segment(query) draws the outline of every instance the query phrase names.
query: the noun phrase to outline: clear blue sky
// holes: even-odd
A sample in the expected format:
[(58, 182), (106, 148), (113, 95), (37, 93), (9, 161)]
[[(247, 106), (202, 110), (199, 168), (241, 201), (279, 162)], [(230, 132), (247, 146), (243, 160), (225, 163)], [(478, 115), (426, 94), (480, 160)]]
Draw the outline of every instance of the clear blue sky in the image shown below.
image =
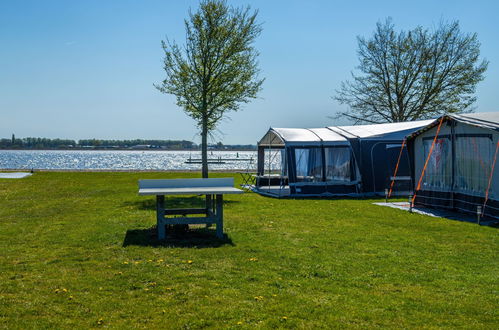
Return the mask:
[[(160, 1), (49, 1), (19, 1), (0, 1), (0, 137), (9, 137), (13, 132), (18, 137), (100, 138), (105, 139), (146, 138), (200, 140), (193, 120), (175, 105), (175, 99), (156, 90), (152, 85), (163, 80), (161, 40), (167, 36), (183, 44), (184, 38), (184, 20), (189, 8), (196, 9), (199, 1), (164, 0)], [(256, 44), (261, 54), (260, 65), (265, 82), (259, 98), (244, 106), (242, 111), (230, 114), (230, 118), (221, 124), (213, 142), (221, 141), (226, 144), (255, 143), (269, 127), (321, 127), (333, 124), (329, 117), (342, 108), (331, 97), (357, 64), (356, 35), (371, 36), (377, 22), (391, 16), (397, 28), (410, 29), (418, 25), (432, 27), (442, 20), (459, 20), (463, 32), (477, 32), (482, 45), (481, 52), (490, 62), (486, 78), (478, 87), (477, 111), (499, 111), (499, 1), (290, 1), (236, 1), (228, 2), (236, 6), (247, 5), (259, 10), (259, 21), (263, 23), (263, 31)]]

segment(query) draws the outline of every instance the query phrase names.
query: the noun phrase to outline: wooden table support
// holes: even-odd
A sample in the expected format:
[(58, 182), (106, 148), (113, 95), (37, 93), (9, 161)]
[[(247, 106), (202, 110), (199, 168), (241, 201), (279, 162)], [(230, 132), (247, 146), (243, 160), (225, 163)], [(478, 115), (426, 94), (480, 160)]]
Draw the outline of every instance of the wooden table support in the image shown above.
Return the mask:
[(163, 224), (164, 214), (164, 204), (165, 196), (163, 195), (160, 195), (156, 196), (156, 205), (157, 221), (157, 225), (158, 239), (164, 239), (165, 237), (165, 225)]
[(223, 195), (216, 195), (216, 214), (215, 212), (217, 222), (216, 225), (216, 234), (218, 238), (223, 238)]
[[(215, 195), (207, 195), (207, 199), (206, 208), (168, 209), (165, 205), (165, 195), (160, 195), (156, 196), (157, 227), (159, 240), (165, 239), (166, 235), (165, 225), (192, 224), (204, 224), (208, 227), (216, 223), (216, 236), (221, 239), (223, 238), (223, 194), (217, 194)], [(188, 217), (189, 214), (205, 214), (205, 217)]]

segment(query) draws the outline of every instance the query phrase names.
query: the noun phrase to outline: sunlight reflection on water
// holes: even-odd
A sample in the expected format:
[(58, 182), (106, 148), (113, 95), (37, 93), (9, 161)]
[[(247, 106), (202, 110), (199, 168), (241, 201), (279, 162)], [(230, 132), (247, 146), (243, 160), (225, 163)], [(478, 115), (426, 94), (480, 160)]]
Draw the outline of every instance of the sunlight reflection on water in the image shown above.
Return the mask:
[[(187, 164), (184, 162), (190, 158), (201, 158), (200, 151), (136, 151), (74, 150), (0, 150), (0, 169), (33, 169), (96, 170), (197, 170), (201, 169), (201, 164)], [(236, 161), (228, 161), (223, 164), (209, 164), (209, 168), (215, 170), (256, 170), (257, 151), (214, 151), (209, 153), (208, 158), (228, 158), (253, 159), (253, 162), (240, 160)]]

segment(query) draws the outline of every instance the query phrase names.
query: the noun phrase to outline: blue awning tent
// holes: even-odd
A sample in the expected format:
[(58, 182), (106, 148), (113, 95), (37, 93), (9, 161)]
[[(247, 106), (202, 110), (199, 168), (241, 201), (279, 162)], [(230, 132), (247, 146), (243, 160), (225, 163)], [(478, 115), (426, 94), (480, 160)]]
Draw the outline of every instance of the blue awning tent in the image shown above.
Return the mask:
[(489, 113), (476, 113), (456, 115), (446, 115), (434, 120), (427, 125), (414, 132), (407, 137), (407, 142), (411, 164), (411, 174), (415, 196), (414, 201), (415, 205), (426, 206), (454, 210), (476, 214), (478, 206), (482, 208), (483, 215), (499, 219), (499, 164), (496, 164), (499, 145), (499, 111)]
[(278, 197), (337, 196), (356, 196), (382, 194), (395, 178), (395, 194), (408, 193), (412, 186), (407, 152), (403, 151), (397, 177), (392, 178), (404, 137), (421, 128), (431, 124), (432, 120), (410, 122), (352, 126), (337, 126), (307, 129), (303, 128), (270, 128), (258, 143), (258, 170), (254, 190), (259, 193)]

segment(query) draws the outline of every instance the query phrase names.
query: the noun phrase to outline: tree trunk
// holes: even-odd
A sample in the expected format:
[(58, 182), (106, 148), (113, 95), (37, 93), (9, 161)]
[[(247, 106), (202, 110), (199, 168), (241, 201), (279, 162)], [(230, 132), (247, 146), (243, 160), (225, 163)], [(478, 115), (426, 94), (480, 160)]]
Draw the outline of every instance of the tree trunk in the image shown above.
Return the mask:
[(208, 132), (207, 125), (207, 118), (203, 118), (202, 129), (201, 135), (202, 139), (201, 145), (202, 157), (202, 178), (208, 178), (208, 169), (207, 148), (207, 136)]

